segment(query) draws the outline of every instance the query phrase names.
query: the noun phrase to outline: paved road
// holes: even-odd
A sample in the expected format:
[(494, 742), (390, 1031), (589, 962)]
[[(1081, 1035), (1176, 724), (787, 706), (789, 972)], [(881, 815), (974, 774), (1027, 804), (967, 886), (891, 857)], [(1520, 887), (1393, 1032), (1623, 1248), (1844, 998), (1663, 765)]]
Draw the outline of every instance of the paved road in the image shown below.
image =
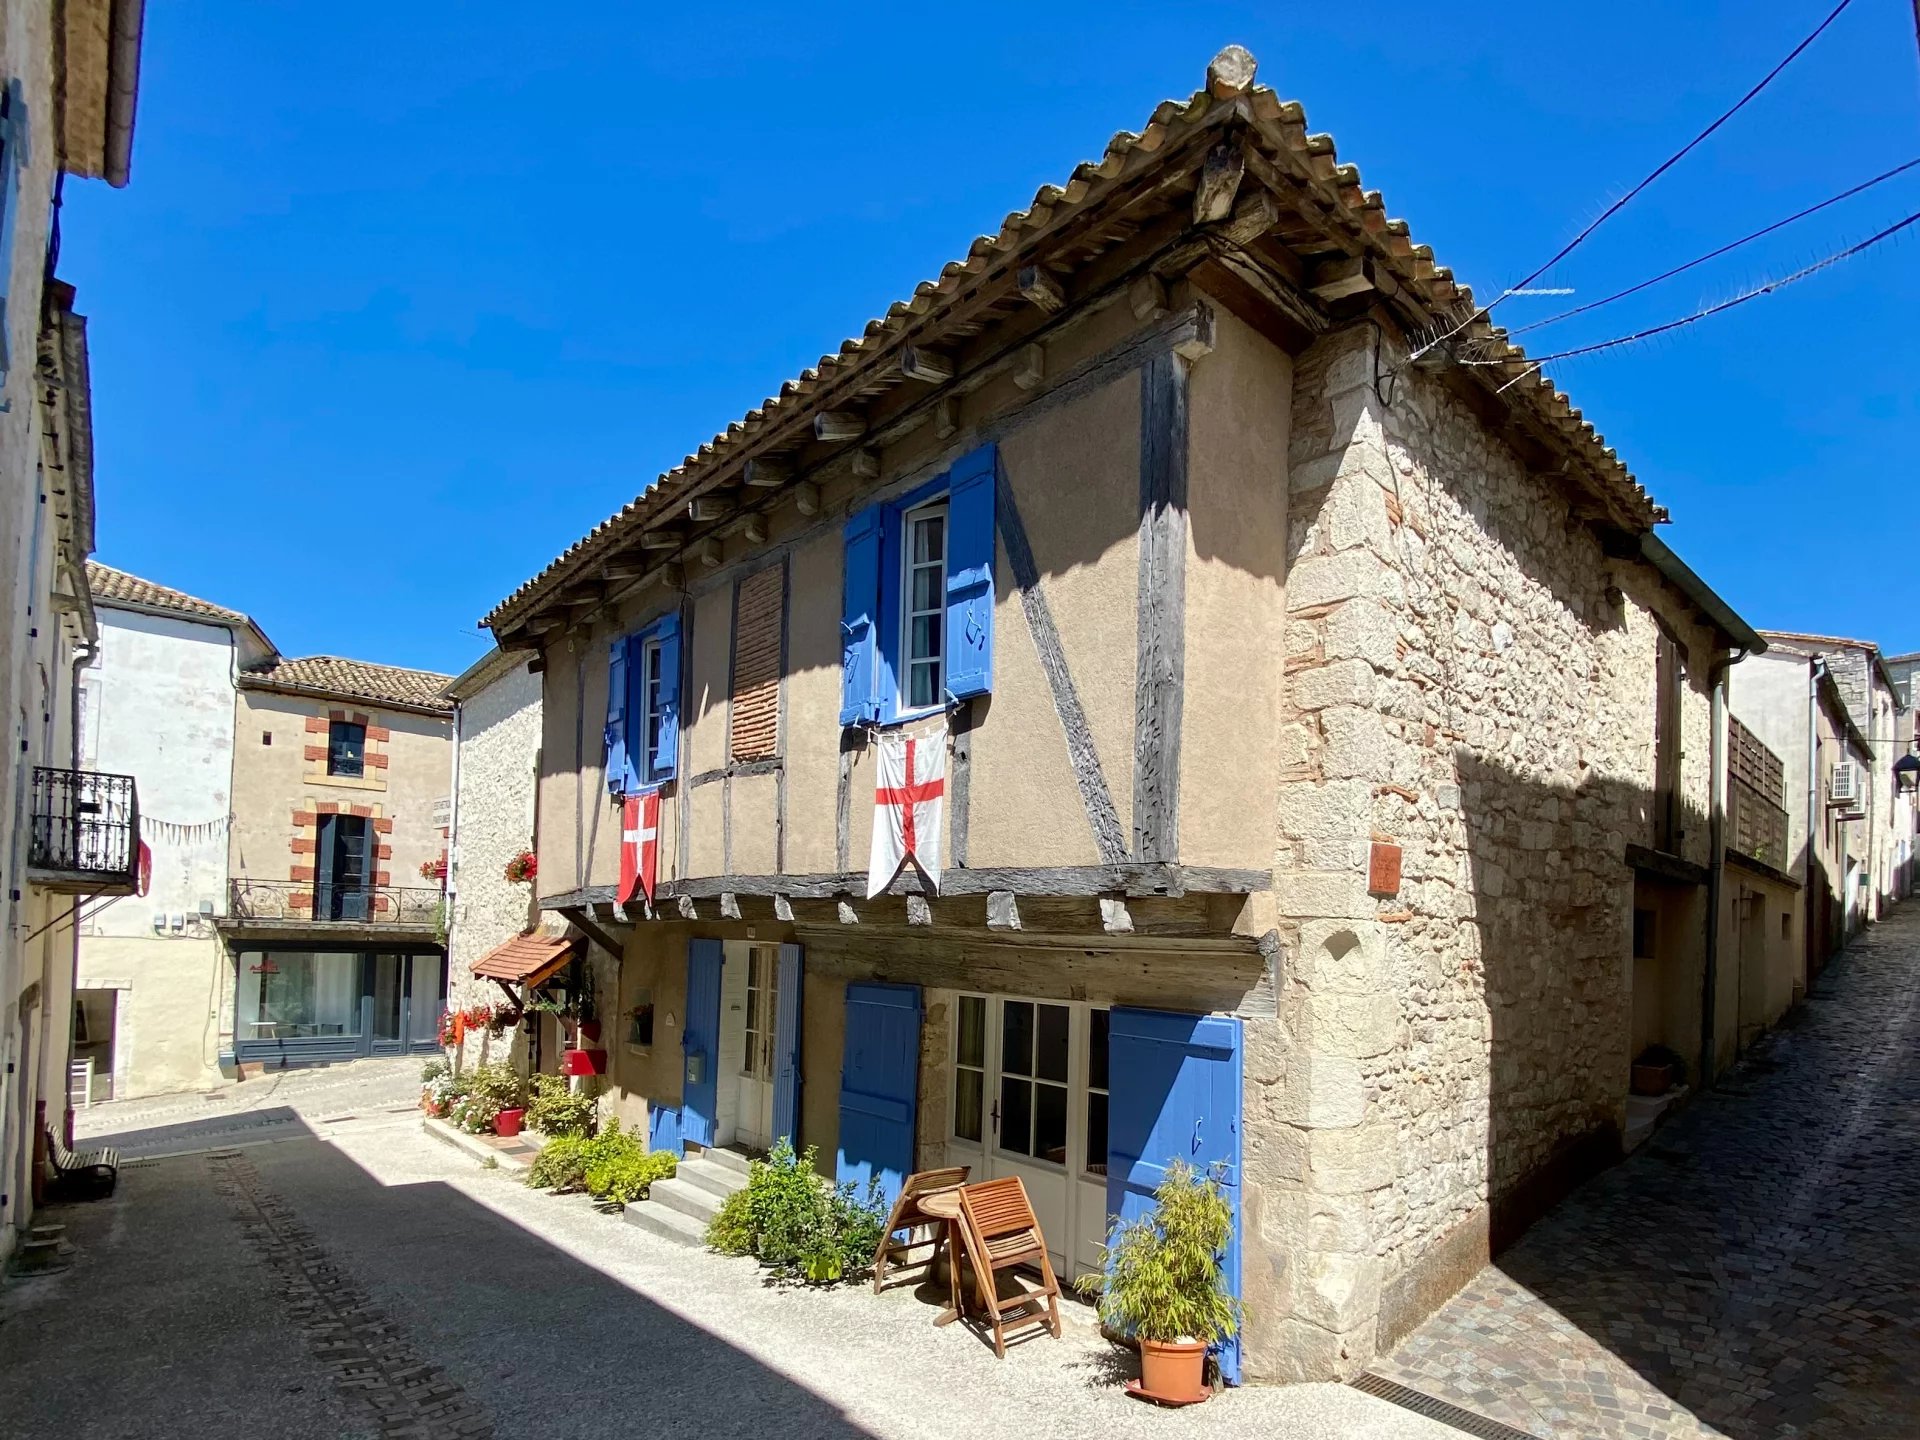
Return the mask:
[(1909, 902), (1828, 968), (1805, 1010), (1625, 1163), (1577, 1193), (1375, 1367), (1380, 1374), (1544, 1437), (1876, 1437), (1920, 1433), (1920, 906)]
[(0, 1288), (0, 1438), (59, 1436), (154, 1440), (233, 1434), (306, 1440), (529, 1436), (546, 1440), (655, 1434), (719, 1440), (976, 1440), (984, 1434), (1160, 1440), (1170, 1435), (1301, 1440), (1458, 1440), (1456, 1432), (1343, 1386), (1234, 1392), (1198, 1410), (1159, 1413), (1122, 1396), (1116, 1384), (1127, 1368), (1081, 1317), (1062, 1339), (1017, 1344), (1005, 1362), (962, 1327), (932, 1328), (939, 1298), (905, 1287), (878, 1298), (864, 1287), (823, 1293), (765, 1286), (752, 1263), (679, 1248), (596, 1210), (583, 1197), (546, 1197), (422, 1134), (418, 1117), (374, 1112), (292, 1140), (136, 1162), (111, 1202), (57, 1208), (77, 1245), (70, 1271)]

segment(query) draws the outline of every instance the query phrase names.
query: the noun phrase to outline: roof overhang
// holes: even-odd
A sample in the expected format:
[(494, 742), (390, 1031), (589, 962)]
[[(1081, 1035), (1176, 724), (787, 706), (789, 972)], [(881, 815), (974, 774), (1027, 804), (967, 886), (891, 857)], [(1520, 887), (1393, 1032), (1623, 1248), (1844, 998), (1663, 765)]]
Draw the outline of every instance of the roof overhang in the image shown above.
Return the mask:
[(1694, 606), (1728, 641), (1731, 647), (1752, 656), (1766, 653), (1768, 642), (1749, 625), (1669, 547), (1652, 531), (1638, 535), (1639, 554)]
[(496, 647), (485, 654), (444, 686), (441, 693), (456, 703), (471, 699), (518, 667), (524, 665), (534, 657), (534, 652), (527, 650), (509, 650)]
[(451, 708), (446, 705), (427, 705), (333, 688), (279, 681), (254, 673), (241, 671), (236, 674), (235, 683), (238, 688), (303, 697), (337, 701), (394, 712), (424, 715), (447, 721), (451, 721)]
[(1033, 347), (1099, 308), (1124, 299), (1143, 320), (1165, 306), (1165, 285), (1184, 277), (1297, 349), (1333, 325), (1381, 315), (1409, 334), (1449, 335), (1421, 364), (1447, 373), (1539, 475), (1569, 492), (1577, 516), (1630, 533), (1644, 532), (1665, 517), (1576, 408), (1474, 306), (1473, 299), (1362, 183), (1356, 167), (1338, 162), (1331, 136), (1308, 134), (1302, 107), (1254, 84), (1252, 57), (1232, 46), (1210, 66), (1208, 88), (1159, 106), (1142, 132), (1114, 135), (1100, 160), (1078, 166), (1064, 187), (1050, 186), (915, 293), (657, 480), (495, 607), (483, 620), (503, 646), (535, 646), (655, 582), (675, 580), (683, 559), (753, 524), (751, 516), (821, 478), (873, 473), (875, 447), (929, 422), (950, 402), (1021, 364)]
[(477, 977), (536, 988), (547, 982), (569, 965), (585, 944), (583, 937), (553, 937), (536, 931), (515, 937), (489, 951), (471, 964), (471, 972)]
[(62, 27), (59, 40), (58, 106), (62, 168), (71, 175), (101, 179), (118, 188), (129, 182), (139, 75), (145, 0), (65, 0), (54, 12)]

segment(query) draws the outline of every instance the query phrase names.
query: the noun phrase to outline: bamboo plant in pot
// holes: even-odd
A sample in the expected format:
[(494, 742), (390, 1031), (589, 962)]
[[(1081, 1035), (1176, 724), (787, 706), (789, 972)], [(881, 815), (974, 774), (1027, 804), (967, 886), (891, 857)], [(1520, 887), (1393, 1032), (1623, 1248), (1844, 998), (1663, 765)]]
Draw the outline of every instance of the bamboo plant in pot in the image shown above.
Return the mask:
[(1115, 1221), (1106, 1243), (1104, 1272), (1082, 1277), (1077, 1288), (1098, 1298), (1100, 1318), (1108, 1330), (1137, 1339), (1141, 1353), (1140, 1392), (1149, 1398), (1176, 1404), (1206, 1400), (1205, 1361), (1209, 1345), (1232, 1338), (1239, 1326), (1239, 1303), (1227, 1292), (1221, 1263), (1231, 1232), (1231, 1209), (1218, 1183), (1176, 1160), (1155, 1192), (1155, 1210), (1128, 1222)]

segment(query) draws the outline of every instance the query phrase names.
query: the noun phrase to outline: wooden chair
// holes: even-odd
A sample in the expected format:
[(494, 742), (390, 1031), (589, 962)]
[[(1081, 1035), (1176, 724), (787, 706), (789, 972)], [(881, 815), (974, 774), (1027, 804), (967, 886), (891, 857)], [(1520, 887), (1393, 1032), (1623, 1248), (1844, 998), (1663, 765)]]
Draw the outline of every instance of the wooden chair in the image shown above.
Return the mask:
[[(1043, 1235), (1020, 1178), (1008, 1177), (965, 1187), (959, 1192), (966, 1239), (978, 1284), (981, 1302), (993, 1331), (996, 1355), (1005, 1358), (1007, 1328), (1035, 1324), (1047, 1325), (1055, 1339), (1060, 1339), (1059, 1288)], [(1001, 1296), (998, 1276), (1023, 1265), (1038, 1271), (1043, 1287), (1033, 1291), (1022, 1281), (1010, 1279), (1011, 1296)]]
[[(947, 1241), (948, 1221), (922, 1211), (918, 1202), (926, 1195), (957, 1188), (965, 1184), (970, 1167), (958, 1166), (913, 1173), (908, 1176), (889, 1216), (875, 1254), (873, 1290), (880, 1294), (889, 1265), (927, 1263), (929, 1275), (935, 1273), (942, 1243)], [(933, 1227), (931, 1238), (895, 1240), (897, 1231)], [(910, 1251), (931, 1246), (931, 1252), (924, 1262), (903, 1260)]]

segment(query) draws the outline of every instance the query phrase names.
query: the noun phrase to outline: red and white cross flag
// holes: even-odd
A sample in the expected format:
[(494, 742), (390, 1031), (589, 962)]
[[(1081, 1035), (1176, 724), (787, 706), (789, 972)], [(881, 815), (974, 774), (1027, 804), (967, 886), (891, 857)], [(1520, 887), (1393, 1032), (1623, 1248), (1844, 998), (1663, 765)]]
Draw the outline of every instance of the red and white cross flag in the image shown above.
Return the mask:
[(930, 735), (909, 736), (897, 732), (880, 735), (876, 749), (877, 777), (868, 899), (881, 894), (910, 858), (917, 866), (932, 892), (938, 893), (941, 875), (941, 839), (944, 827), (946, 737), (944, 726)]
[(632, 901), (637, 891), (644, 895), (647, 905), (652, 906), (656, 886), (660, 798), (658, 790), (638, 796), (629, 796), (624, 803), (620, 852), (619, 901), (624, 904)]

